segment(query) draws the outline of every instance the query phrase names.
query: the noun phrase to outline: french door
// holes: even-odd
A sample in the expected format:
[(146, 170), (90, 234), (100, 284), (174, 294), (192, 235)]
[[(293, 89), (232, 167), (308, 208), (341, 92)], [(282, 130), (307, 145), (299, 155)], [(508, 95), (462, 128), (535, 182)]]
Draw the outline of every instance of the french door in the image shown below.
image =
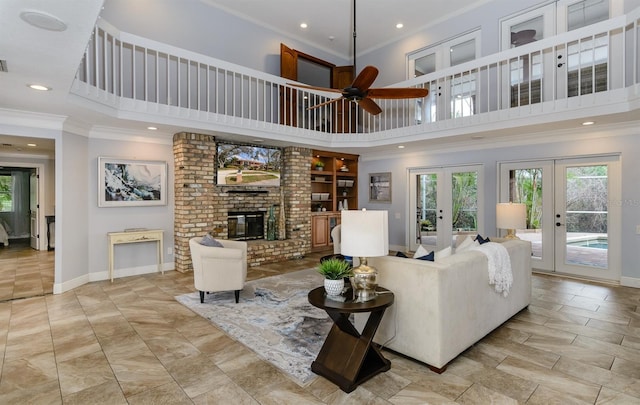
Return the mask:
[(453, 238), (459, 234), (475, 234), (482, 229), (482, 218), (477, 213), (482, 211), (482, 166), (467, 166), (411, 169), (409, 173), (410, 183), (410, 202), (409, 213), (415, 213), (415, 217), (409, 220), (409, 230), (408, 243), (410, 250), (416, 250), (419, 245), (424, 245), (430, 250), (441, 249), (452, 245)]
[(618, 281), (620, 277), (620, 206), (614, 202), (621, 200), (619, 156), (599, 156), (597, 157), (510, 163), (500, 163), (500, 201), (525, 203), (527, 207), (527, 229), (517, 230), (516, 236), (532, 242), (532, 253), (533, 267), (540, 270), (607, 280)]

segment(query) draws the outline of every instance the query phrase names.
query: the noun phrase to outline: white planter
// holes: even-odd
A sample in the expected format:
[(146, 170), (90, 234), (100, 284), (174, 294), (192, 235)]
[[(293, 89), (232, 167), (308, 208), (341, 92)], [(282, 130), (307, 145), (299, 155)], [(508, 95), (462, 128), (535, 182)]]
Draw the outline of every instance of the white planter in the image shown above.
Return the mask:
[(324, 280), (324, 287), (327, 295), (329, 295), (336, 296), (341, 294), (343, 290), (344, 286), (344, 279), (335, 280), (325, 279)]

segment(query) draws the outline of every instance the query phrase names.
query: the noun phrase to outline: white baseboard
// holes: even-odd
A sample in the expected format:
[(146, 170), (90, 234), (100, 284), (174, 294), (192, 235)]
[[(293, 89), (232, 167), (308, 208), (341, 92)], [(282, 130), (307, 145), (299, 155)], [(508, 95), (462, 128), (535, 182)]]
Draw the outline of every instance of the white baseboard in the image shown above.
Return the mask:
[(620, 285), (629, 287), (640, 288), (640, 278), (624, 277), (623, 275), (620, 280)]
[[(109, 275), (108, 270), (105, 271), (93, 272), (65, 282), (63, 283), (54, 284), (53, 289), (53, 294), (60, 294), (88, 283), (98, 281), (109, 280)], [(119, 278), (146, 274), (157, 273), (158, 271), (157, 265), (146, 265), (148, 266), (143, 266), (128, 268), (114, 270), (114, 279)], [(163, 263), (163, 270), (166, 272), (175, 270), (175, 262), (170, 262), (168, 263)]]

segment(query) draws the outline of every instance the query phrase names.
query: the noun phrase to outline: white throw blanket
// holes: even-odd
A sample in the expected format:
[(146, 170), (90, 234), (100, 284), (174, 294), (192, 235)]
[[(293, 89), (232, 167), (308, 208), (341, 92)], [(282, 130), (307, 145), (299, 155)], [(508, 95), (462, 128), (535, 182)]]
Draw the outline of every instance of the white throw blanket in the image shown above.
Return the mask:
[(489, 242), (470, 248), (476, 250), (477, 250), (486, 255), (488, 259), (488, 270), (489, 284), (494, 286), (496, 292), (500, 293), (505, 297), (507, 297), (513, 282), (513, 277), (509, 254), (507, 250), (502, 244), (493, 242)]

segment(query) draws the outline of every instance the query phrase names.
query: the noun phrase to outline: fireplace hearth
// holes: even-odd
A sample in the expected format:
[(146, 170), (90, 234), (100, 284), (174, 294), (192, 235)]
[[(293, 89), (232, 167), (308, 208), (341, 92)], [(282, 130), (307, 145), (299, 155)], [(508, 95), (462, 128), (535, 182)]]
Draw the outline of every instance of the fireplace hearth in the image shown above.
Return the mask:
[(243, 240), (264, 239), (264, 212), (260, 211), (240, 212), (228, 212), (228, 239), (233, 240)]

